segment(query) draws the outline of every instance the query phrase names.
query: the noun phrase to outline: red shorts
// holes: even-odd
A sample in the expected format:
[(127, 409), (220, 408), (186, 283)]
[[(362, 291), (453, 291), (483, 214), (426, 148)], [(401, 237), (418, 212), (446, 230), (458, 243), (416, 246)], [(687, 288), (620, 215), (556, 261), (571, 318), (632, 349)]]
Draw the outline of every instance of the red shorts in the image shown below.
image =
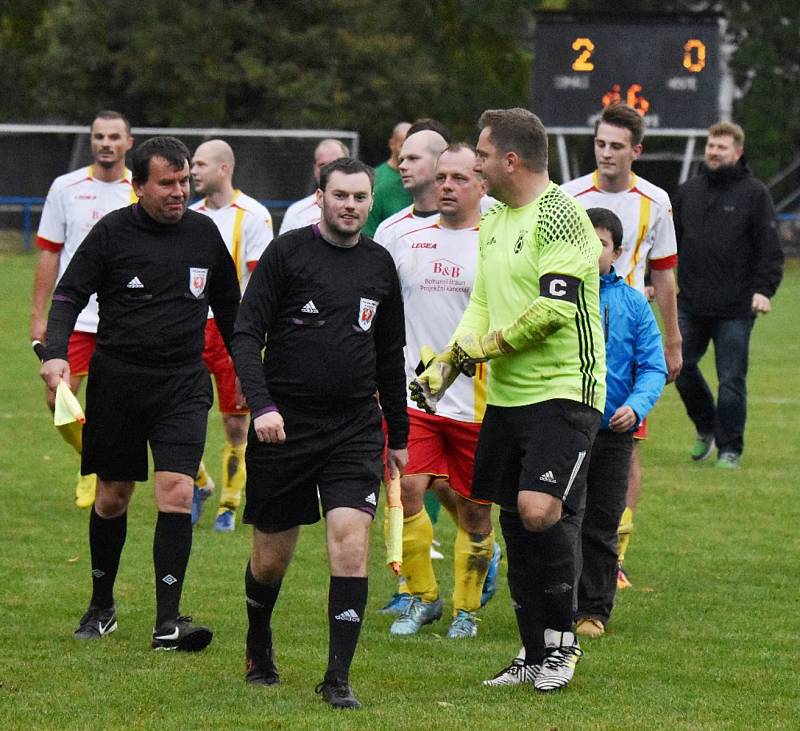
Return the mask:
[(471, 500), (474, 457), (481, 425), (480, 423), (463, 422), (440, 416), (427, 414), (416, 409), (408, 408), (410, 427), (408, 447), (409, 461), (405, 471), (406, 475), (424, 474), (447, 478), (451, 487), (461, 496)]
[(218, 405), (219, 411), (224, 414), (246, 414), (250, 411), (246, 408), (237, 408), (236, 389), (235, 383), (236, 377), (234, 366), (214, 319), (210, 317), (207, 321), (205, 332), (205, 345), (203, 355), (203, 359), (209, 372), (214, 378), (216, 384)]
[(647, 416), (642, 421), (638, 429), (633, 434), (635, 440), (644, 440), (648, 438), (647, 421)]
[(95, 350), (96, 342), (96, 334), (87, 332), (73, 331), (68, 342), (68, 351), (67, 358), (70, 368), (70, 372), (72, 376), (84, 376), (88, 374), (90, 361)]

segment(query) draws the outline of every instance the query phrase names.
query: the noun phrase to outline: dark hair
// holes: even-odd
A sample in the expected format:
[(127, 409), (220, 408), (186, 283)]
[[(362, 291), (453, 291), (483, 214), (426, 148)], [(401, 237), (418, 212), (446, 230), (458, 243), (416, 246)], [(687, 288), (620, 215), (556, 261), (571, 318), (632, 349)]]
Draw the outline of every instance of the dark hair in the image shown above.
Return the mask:
[(548, 165), (548, 141), (546, 129), (538, 116), (526, 109), (518, 108), (485, 110), (478, 121), (479, 130), (489, 127), (491, 140), (501, 153), (515, 152), (529, 170), (539, 173), (546, 172)]
[(417, 120), (411, 125), (406, 134), (406, 139), (415, 133), (426, 130), (431, 130), (441, 135), (448, 144), (451, 142), (451, 134), (449, 128), (438, 120), (430, 118), (422, 118)]
[(125, 126), (127, 132), (130, 136), (131, 128), (129, 120), (122, 114), (116, 111), (110, 110), (100, 110), (95, 116), (92, 123), (97, 119), (116, 120), (122, 120)]
[(190, 163), (191, 154), (185, 144), (177, 138), (169, 136), (156, 136), (150, 138), (135, 148), (131, 157), (132, 178), (139, 183), (146, 183), (149, 177), (150, 160), (154, 157), (160, 157), (165, 159), (177, 170), (183, 168), (185, 163)]
[(600, 124), (601, 123), (623, 128), (630, 131), (631, 139), (631, 145), (634, 146), (641, 144), (644, 136), (644, 124), (643, 117), (632, 107), (621, 102), (617, 102), (605, 107), (601, 115), (595, 123), (595, 135)]
[(589, 208), (586, 212), (594, 228), (599, 228), (607, 230), (611, 235), (614, 251), (618, 250), (622, 247), (623, 229), (621, 221), (615, 213), (608, 209), (599, 207)]
[(477, 153), (474, 146), (468, 143), (464, 142), (456, 142), (448, 145), (446, 149), (442, 151), (441, 155), (448, 152), (458, 152), (462, 150), (468, 150), (475, 154)]
[(320, 170), (320, 177), (319, 188), (323, 191), (325, 191), (329, 178), (334, 172), (339, 171), (347, 175), (362, 173), (367, 174), (370, 182), (370, 189), (374, 184), (374, 172), (373, 168), (360, 161), (353, 158), (343, 157), (335, 160), (323, 166)]

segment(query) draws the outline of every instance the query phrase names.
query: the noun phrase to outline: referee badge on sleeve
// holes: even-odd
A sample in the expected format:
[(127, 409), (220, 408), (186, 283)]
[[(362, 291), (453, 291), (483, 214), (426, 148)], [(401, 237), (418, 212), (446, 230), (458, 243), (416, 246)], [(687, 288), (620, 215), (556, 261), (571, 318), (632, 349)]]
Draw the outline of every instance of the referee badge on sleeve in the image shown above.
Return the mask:
[(358, 319), (358, 325), (365, 332), (370, 330), (379, 302), (372, 299), (362, 297), (360, 300), (360, 307)]
[(190, 267), (189, 272), (189, 287), (190, 291), (195, 298), (200, 299), (204, 292), (207, 283), (208, 269), (206, 268), (198, 268)]

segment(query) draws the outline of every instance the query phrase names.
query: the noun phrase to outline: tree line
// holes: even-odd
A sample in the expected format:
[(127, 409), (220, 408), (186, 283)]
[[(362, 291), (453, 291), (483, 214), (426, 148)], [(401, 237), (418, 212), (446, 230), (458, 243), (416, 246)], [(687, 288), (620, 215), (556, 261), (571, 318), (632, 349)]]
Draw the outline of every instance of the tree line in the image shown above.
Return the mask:
[(306, 0), (302, 3), (285, 0), (188, 0), (171, 3), (145, 0), (6, 0), (0, 12), (0, 121), (86, 123), (97, 108), (118, 108), (137, 125), (355, 129), (361, 133), (363, 158), (376, 163), (385, 156), (385, 142), (395, 121), (430, 115), (448, 124), (457, 137), (475, 137), (475, 121), (483, 108), (527, 105), (530, 74), (536, 72), (530, 44), (537, 10), (612, 11), (619, 13), (718, 11), (726, 18), (728, 34), (736, 49), (731, 62), (738, 90), (734, 115), (748, 133), (748, 155), (758, 174), (768, 177), (795, 157), (800, 139), (800, 14), (795, 0), (705, 2), (493, 0)]

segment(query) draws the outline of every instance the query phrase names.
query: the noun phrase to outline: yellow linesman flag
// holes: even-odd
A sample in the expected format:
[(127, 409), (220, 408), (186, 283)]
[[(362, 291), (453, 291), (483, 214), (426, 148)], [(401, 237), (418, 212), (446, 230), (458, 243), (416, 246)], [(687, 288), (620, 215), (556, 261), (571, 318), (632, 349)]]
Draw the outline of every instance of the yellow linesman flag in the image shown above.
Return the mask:
[(403, 510), (401, 499), (400, 477), (398, 473), (396, 476), (390, 478), (387, 488), (387, 505), (388, 529), (386, 536), (387, 563), (396, 575), (400, 575), (403, 553)]
[(74, 422), (85, 423), (86, 419), (81, 406), (78, 400), (72, 392), (67, 384), (62, 379), (57, 388), (55, 401), (54, 420), (54, 425), (57, 427)]

